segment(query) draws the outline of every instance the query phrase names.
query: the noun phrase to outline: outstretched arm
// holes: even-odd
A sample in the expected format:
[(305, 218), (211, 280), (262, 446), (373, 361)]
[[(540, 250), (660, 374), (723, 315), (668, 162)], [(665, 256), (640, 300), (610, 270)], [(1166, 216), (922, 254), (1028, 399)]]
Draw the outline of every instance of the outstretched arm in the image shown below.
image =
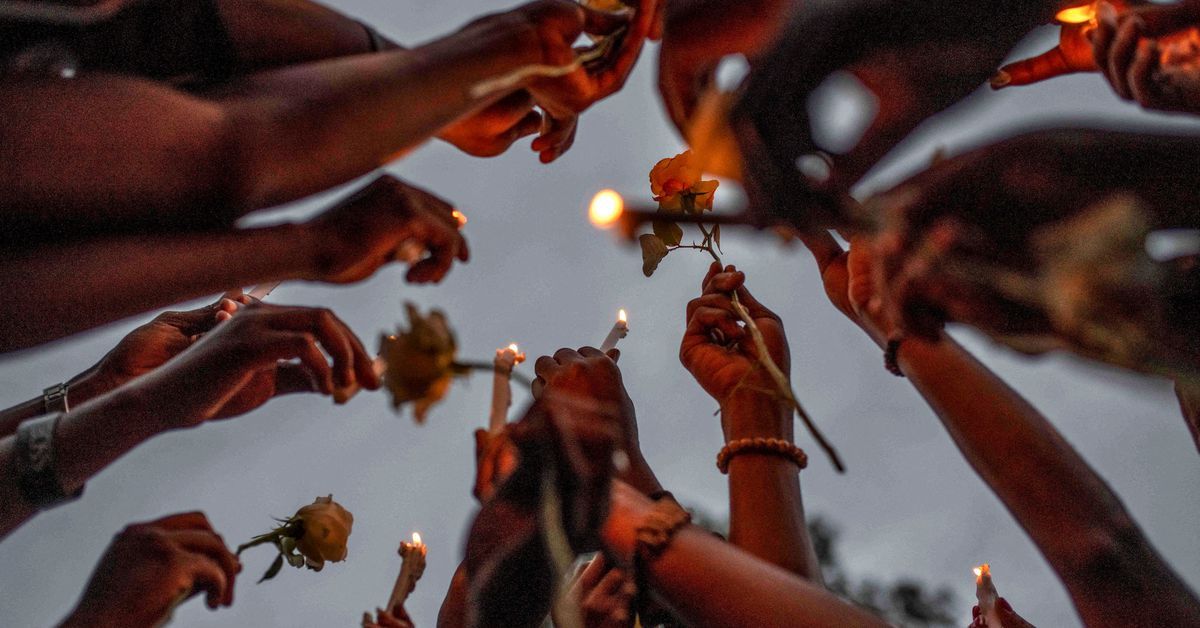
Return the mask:
[(67, 81), (30, 81), (0, 85), (0, 119), (14, 122), (0, 127), (0, 184), (11, 232), (22, 225), (87, 226), (97, 230), (134, 222), (176, 228), (182, 225), (226, 225), (245, 213), (303, 197), (347, 181), (384, 164), (427, 140), (448, 124), (518, 90), (543, 86), (546, 80), (530, 79), (486, 97), (471, 93), (472, 86), (529, 64), (564, 65), (575, 58), (570, 45), (581, 32), (607, 33), (625, 23), (562, 1), (543, 1), (473, 22), (458, 32), (411, 50), (338, 58), (254, 74), (200, 97), (134, 77), (94, 74)]
[[(447, 202), (390, 176), (384, 175), (311, 221), (263, 228), (169, 234), (116, 235), (79, 242), (50, 245), (14, 251), (0, 259), (0, 289), (24, 296), (0, 316), (0, 352), (25, 348), (155, 308), (236, 287), (288, 279), (347, 283), (361, 280), (397, 257), (407, 244), (429, 251), (429, 257), (415, 262), (407, 278), (418, 283), (441, 280), (455, 259), (466, 260), (468, 251)], [(26, 304), (38, 303), (37, 315), (31, 315)]]
[[(969, 463), (1007, 507), (1063, 581), (1084, 623), (1090, 626), (1190, 625), (1200, 621), (1200, 603), (1156, 552), (1108, 486), (1053, 427), (1046, 418), (949, 337), (932, 342), (909, 337), (900, 345), (897, 364), (934, 410)], [(822, 267), (827, 289), (834, 303), (883, 347), (890, 335), (873, 295), (868, 243), (855, 241), (847, 257), (830, 238), (812, 238), (809, 243)]]

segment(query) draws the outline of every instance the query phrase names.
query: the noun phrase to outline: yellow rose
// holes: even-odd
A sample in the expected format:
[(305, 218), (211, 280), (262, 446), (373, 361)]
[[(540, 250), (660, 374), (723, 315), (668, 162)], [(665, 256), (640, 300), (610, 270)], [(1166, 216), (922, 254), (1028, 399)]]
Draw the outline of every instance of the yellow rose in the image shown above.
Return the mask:
[(326, 561), (339, 562), (347, 557), (347, 541), (352, 529), (353, 515), (339, 504), (332, 500), (332, 495), (317, 498), (314, 503), (300, 508), (291, 520), (299, 524), (301, 532), (295, 540), (295, 549), (305, 557), (307, 566), (315, 570), (320, 570)]
[(715, 180), (702, 180), (702, 172), (690, 150), (671, 158), (661, 160), (655, 165), (650, 173), (651, 190), (661, 209), (668, 211), (679, 211), (700, 212), (712, 209), (713, 197), (719, 182)]
[(423, 316), (412, 303), (406, 303), (409, 325), (409, 330), (398, 330), (396, 334), (382, 337), (381, 355), (387, 364), (384, 383), (392, 395), (393, 406), (399, 408), (406, 403), (413, 402), (414, 418), (421, 424), (431, 407), (445, 397), (449, 390), (453, 377), (464, 373), (456, 364), (456, 340), (443, 313), (434, 309), (428, 316)]

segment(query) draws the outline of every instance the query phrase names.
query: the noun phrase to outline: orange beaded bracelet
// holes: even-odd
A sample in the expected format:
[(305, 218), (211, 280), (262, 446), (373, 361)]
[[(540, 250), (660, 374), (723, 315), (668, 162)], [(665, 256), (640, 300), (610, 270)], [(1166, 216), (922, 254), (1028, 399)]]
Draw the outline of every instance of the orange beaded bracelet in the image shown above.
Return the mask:
[(721, 449), (717, 456), (716, 464), (721, 473), (727, 474), (730, 461), (734, 456), (744, 453), (755, 453), (779, 456), (787, 459), (796, 464), (799, 469), (806, 468), (808, 459), (806, 453), (800, 448), (790, 441), (778, 438), (770, 438), (757, 437), (734, 440), (728, 443)]

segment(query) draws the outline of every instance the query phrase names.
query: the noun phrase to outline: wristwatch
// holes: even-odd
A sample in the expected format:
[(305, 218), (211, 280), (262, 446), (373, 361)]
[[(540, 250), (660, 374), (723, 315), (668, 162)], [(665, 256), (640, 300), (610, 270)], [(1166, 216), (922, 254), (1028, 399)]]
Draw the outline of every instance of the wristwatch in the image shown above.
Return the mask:
[(15, 435), (15, 467), (19, 491), (28, 503), (41, 509), (78, 498), (83, 492), (83, 486), (73, 493), (68, 494), (57, 474), (57, 454), (55, 446), (55, 429), (63, 414), (52, 414), (28, 420), (20, 424)]
[(69, 411), (68, 394), (68, 387), (66, 383), (60, 383), (44, 389), (43, 394), (44, 414), (61, 413), (65, 413)]

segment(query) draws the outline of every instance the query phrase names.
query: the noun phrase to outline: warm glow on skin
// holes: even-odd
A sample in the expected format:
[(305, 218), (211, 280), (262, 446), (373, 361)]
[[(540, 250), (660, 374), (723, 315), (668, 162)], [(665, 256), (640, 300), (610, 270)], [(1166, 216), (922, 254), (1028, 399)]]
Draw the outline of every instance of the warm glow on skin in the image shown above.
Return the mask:
[(1090, 22), (1096, 18), (1096, 10), (1095, 3), (1090, 3), (1084, 5), (1072, 7), (1062, 10), (1055, 16), (1055, 20), (1062, 24), (1081, 24)]
[(593, 197), (589, 207), (589, 219), (596, 227), (606, 228), (615, 223), (622, 213), (624, 208), (623, 198), (615, 191), (606, 189), (599, 192)]

